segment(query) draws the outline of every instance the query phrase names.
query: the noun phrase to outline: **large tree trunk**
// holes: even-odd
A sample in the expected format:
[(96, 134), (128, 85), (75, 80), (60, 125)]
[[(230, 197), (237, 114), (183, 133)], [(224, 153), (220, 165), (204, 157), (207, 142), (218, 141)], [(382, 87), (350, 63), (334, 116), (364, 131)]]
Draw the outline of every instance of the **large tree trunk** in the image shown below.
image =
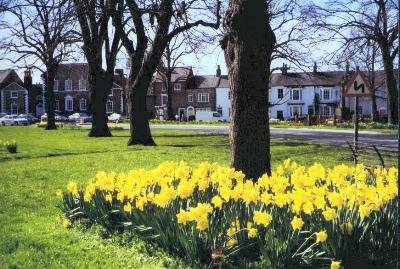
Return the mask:
[[(129, 85), (131, 104), (130, 126), (131, 130), (131, 137), (127, 145), (143, 144), (141, 145), (155, 145), (155, 144), (150, 131), (148, 114), (146, 110), (146, 99), (147, 91), (157, 67), (161, 61), (162, 55), (168, 43), (167, 37), (170, 24), (173, 13), (172, 7), (173, 1), (167, 1), (161, 9), (165, 14), (158, 19), (158, 27), (152, 48), (149, 52), (148, 56), (140, 68), (139, 72), (135, 69), (131, 69), (128, 80), (130, 85)], [(131, 66), (135, 66), (138, 63), (132, 62)], [(134, 59), (134, 56), (129, 58)]]
[(93, 118), (92, 127), (89, 133), (89, 137), (111, 137), (112, 135), (108, 126), (108, 120), (106, 110), (106, 105), (107, 101), (112, 85), (112, 78), (107, 74), (103, 74), (96, 72), (89, 74), (89, 83), (91, 92), (90, 105), (92, 116)]
[(231, 164), (233, 168), (244, 172), (247, 177), (256, 180), (265, 173), (271, 174), (270, 157), (270, 140), (268, 106), (268, 69), (275, 40), (274, 35), (268, 23), (267, 4), (262, 0), (230, 0), (229, 7), (225, 20), (225, 26), (226, 34), (221, 44), (225, 52), (225, 58), (228, 68), (228, 72), (232, 97), (232, 121), (230, 129), (231, 149)]
[(391, 58), (390, 53), (389, 47), (385, 44), (380, 43), (380, 46), (382, 54), (383, 61), (385, 73), (387, 92), (388, 90), (388, 112), (387, 110), (388, 118), (388, 122), (389, 124), (393, 124), (397, 123), (397, 83), (395, 79), (393, 66), (393, 62)]
[(55, 107), (54, 86), (54, 82), (55, 72), (52, 67), (48, 67), (46, 73), (44, 74), (45, 78), (45, 88), (46, 92), (45, 99), (46, 97), (47, 118), (47, 124), (45, 129), (48, 130), (53, 130), (57, 129), (55, 122)]
[(148, 146), (152, 146), (156, 145), (152, 137), (150, 129), (148, 117), (149, 117), (148, 113), (146, 109), (146, 100), (147, 86), (143, 84), (139, 85), (135, 88), (130, 84), (128, 87), (130, 91), (131, 108), (130, 115), (130, 125), (131, 135), (128, 145), (136, 145), (138, 144)]

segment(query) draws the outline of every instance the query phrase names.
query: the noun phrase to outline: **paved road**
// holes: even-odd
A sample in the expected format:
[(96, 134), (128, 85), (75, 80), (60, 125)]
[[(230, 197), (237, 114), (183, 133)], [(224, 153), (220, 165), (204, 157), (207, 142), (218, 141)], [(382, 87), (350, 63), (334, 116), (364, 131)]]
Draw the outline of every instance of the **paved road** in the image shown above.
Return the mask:
[[(347, 141), (352, 142), (354, 134), (352, 130), (331, 130), (290, 128), (286, 129), (278, 128), (271, 128), (271, 137), (274, 139), (286, 139), (313, 142), (340, 146), (344, 145)], [(151, 125), (151, 129), (156, 130), (184, 130), (223, 134), (228, 134), (229, 130), (229, 126), (207, 126), (199, 125), (195, 126), (179, 125)], [(391, 146), (395, 149), (397, 148), (397, 136), (393, 134), (385, 134), (370, 132), (365, 132), (361, 131), (359, 135), (359, 141), (369, 144)]]

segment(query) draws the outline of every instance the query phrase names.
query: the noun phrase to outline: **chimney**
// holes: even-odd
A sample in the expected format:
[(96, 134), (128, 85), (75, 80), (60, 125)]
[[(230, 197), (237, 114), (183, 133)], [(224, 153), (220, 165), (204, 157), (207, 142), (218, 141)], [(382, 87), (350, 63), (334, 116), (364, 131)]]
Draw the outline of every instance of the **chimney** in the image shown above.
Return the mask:
[(24, 72), (24, 85), (27, 89), (28, 88), (32, 86), (32, 76), (31, 71), (29, 67), (28, 66)]
[(218, 65), (217, 68), (216, 73), (216, 77), (220, 77), (221, 76), (221, 72), (220, 65)]
[(288, 73), (289, 67), (288, 69), (287, 64), (283, 64), (282, 68), (281, 69), (282, 74), (286, 75)]
[(315, 75), (318, 71), (318, 69), (317, 62), (314, 62), (313, 72)]
[(115, 69), (115, 74), (120, 76), (123, 77), (124, 75), (123, 69)]

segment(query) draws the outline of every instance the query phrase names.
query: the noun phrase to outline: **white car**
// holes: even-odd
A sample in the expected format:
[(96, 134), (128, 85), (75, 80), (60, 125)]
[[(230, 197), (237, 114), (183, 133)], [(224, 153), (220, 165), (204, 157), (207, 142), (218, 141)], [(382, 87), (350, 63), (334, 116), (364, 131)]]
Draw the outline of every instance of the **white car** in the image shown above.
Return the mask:
[(208, 122), (219, 122), (223, 121), (222, 118), (222, 117), (218, 112), (212, 111), (198, 111), (195, 116), (196, 120), (196, 121), (203, 122), (201, 121)]
[(17, 115), (7, 115), (1, 118), (0, 119), (0, 124), (4, 126), (7, 125), (28, 125), (28, 121), (26, 118), (20, 117)]
[(71, 115), (68, 118), (69, 121), (72, 122), (80, 122), (80, 120), (83, 120), (83, 122), (92, 122), (92, 117), (88, 115), (85, 113), (75, 113)]
[(123, 116), (117, 113), (115, 113), (111, 114), (109, 117), (108, 115), (108, 120), (111, 122), (118, 123), (123, 121), (124, 120)]

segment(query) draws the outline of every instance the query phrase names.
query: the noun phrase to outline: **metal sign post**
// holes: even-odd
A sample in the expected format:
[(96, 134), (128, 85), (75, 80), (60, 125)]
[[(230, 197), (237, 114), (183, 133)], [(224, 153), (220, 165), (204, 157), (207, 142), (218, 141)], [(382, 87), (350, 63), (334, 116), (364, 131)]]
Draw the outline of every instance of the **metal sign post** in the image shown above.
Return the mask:
[(357, 164), (357, 157), (359, 134), (359, 116), (358, 111), (359, 101), (359, 97), (370, 97), (372, 94), (372, 90), (370, 86), (367, 78), (363, 72), (357, 67), (355, 73), (349, 83), (344, 93), (344, 96), (355, 97), (354, 112), (354, 152), (355, 154), (354, 163)]
[[(359, 120), (358, 109), (359, 101), (357, 95), (355, 98), (354, 123), (354, 147), (356, 154), (358, 150), (358, 143), (359, 125)], [(357, 158), (354, 159), (355, 164), (357, 164)]]

